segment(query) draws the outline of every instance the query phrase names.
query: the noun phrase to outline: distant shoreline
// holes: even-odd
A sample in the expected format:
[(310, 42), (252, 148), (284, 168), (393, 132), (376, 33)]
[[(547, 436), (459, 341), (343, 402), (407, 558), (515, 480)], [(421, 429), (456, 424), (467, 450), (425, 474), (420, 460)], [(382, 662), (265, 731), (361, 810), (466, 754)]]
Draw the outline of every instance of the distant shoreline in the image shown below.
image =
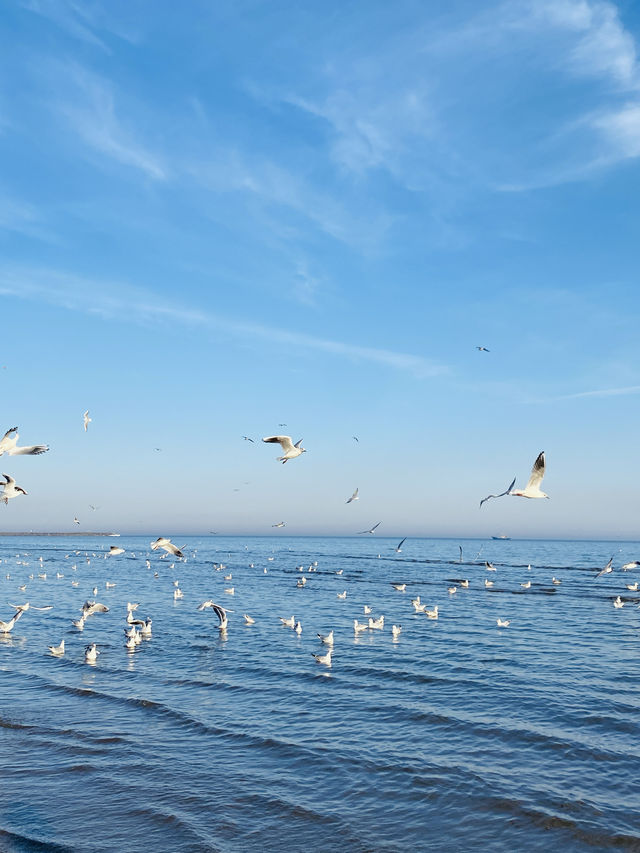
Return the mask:
[(121, 536), (117, 533), (107, 532), (93, 532), (81, 531), (59, 532), (45, 532), (24, 531), (20, 532), (0, 532), (0, 538), (4, 537), (25, 536), (87, 536), (106, 537)]

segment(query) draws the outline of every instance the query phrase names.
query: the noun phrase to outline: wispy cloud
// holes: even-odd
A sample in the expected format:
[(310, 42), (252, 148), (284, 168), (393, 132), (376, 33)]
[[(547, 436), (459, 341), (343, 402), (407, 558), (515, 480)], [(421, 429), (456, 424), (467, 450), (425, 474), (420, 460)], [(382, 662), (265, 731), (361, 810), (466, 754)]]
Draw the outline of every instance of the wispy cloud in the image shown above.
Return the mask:
[(137, 133), (127, 124), (133, 124), (133, 119), (129, 123), (119, 116), (113, 87), (109, 82), (76, 63), (51, 63), (49, 69), (56, 81), (56, 95), (50, 103), (57, 116), (62, 118), (74, 133), (93, 151), (119, 163), (139, 170), (155, 180), (164, 180), (167, 176), (167, 169), (160, 158), (137, 139)]
[(617, 388), (599, 389), (574, 393), (570, 394), (562, 395), (551, 398), (551, 400), (562, 400), (584, 398), (596, 398), (633, 395), (640, 393), (640, 385), (629, 386)]
[(273, 344), (303, 351), (307, 350), (321, 352), (351, 360), (376, 364), (408, 372), (419, 378), (435, 377), (450, 372), (446, 366), (420, 356), (390, 350), (327, 339), (257, 323), (242, 321), (163, 300), (151, 291), (112, 282), (95, 281), (55, 271), (40, 269), (13, 268), (0, 271), (0, 296), (37, 301), (119, 322), (137, 322), (147, 325), (160, 322), (213, 329), (243, 340), (261, 339)]

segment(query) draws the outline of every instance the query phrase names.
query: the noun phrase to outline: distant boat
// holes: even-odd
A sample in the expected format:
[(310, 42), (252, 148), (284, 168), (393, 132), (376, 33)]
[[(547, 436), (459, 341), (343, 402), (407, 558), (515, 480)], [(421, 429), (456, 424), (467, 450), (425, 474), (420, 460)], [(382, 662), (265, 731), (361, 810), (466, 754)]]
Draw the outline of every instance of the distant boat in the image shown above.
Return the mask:
[(494, 536), (490, 537), (494, 540), (509, 540), (512, 538), (508, 536), (503, 534), (504, 535)]

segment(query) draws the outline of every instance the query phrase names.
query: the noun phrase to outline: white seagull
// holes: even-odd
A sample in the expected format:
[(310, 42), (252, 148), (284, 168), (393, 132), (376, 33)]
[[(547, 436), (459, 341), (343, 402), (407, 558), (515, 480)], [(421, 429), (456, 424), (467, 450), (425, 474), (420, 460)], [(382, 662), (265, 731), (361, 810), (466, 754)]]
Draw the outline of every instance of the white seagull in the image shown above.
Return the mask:
[(48, 445), (39, 445), (20, 447), (16, 446), (19, 437), (17, 431), (19, 427), (15, 427), (8, 430), (0, 441), (0, 457), (5, 453), (10, 456), (19, 455), (39, 455), (49, 450)]
[(497, 620), (497, 626), (500, 627), (508, 627), (510, 624), (510, 620), (503, 620), (499, 618)]
[(478, 351), (489, 352), (491, 351), (486, 348), (487, 347), (481, 346), (476, 346), (476, 348)]
[(27, 496), (27, 492), (21, 487), (16, 485), (15, 479), (6, 474), (2, 474), (6, 482), (2, 483), (0, 480), (0, 483), (3, 487), (3, 492), (1, 497), (0, 495), (0, 501), (4, 502), (7, 506), (9, 500), (22, 494)]
[(357, 487), (350, 498), (346, 500), (346, 504), (348, 504), (354, 501), (359, 500), (359, 490)]
[(621, 568), (624, 571), (637, 568), (640, 567), (640, 561), (633, 561), (623, 565)]
[(611, 558), (603, 569), (598, 572), (595, 579), (597, 579), (603, 575), (606, 574), (612, 573), (613, 569), (612, 565), (613, 557)]
[(334, 640), (334, 634), (333, 629), (326, 635), (322, 635), (318, 633), (317, 635), (321, 642), (327, 645), (333, 646)]
[(327, 654), (321, 655), (312, 653), (313, 656), (317, 663), (327, 666), (327, 667), (331, 667), (331, 660), (333, 649), (331, 646), (326, 653)]
[(198, 606), (198, 611), (202, 611), (210, 607), (219, 619), (219, 631), (224, 632), (228, 626), (227, 611), (223, 608), (211, 600), (207, 600)]
[(15, 614), (10, 620), (6, 621), (0, 620), (0, 633), (10, 633), (13, 629), (16, 622), (20, 619), (23, 614), (24, 610), (18, 610)]
[(272, 525), (272, 527), (277, 528), (282, 528), (286, 526), (286, 523), (283, 521)]
[(105, 553), (105, 557), (112, 556), (116, 556), (121, 554), (125, 552), (125, 549), (121, 547), (115, 546), (111, 546), (109, 552)]
[(95, 643), (93, 643), (86, 647), (85, 652), (85, 662), (90, 663), (96, 663), (97, 657), (100, 653)]
[(302, 446), (302, 439), (300, 440), (294, 445), (290, 436), (272, 436), (261, 439), (266, 443), (278, 443), (281, 445), (283, 452), (283, 456), (278, 457), (278, 461), (282, 461), (283, 464), (292, 459), (297, 457), (307, 451)]
[(83, 419), (84, 431), (87, 432), (89, 423), (93, 421), (92, 420), (89, 416), (89, 410), (86, 410), (83, 415)]
[(395, 552), (397, 553), (401, 553), (401, 549), (403, 544), (406, 540), (406, 538), (405, 536), (395, 548)]
[(48, 646), (48, 649), (53, 656), (60, 656), (64, 655), (65, 643), (63, 638), (58, 646)]
[(497, 498), (505, 495), (518, 496), (532, 499), (537, 498), (549, 498), (547, 494), (541, 491), (540, 486), (545, 473), (545, 457), (544, 452), (540, 452), (533, 465), (530, 477), (525, 489), (514, 489), (515, 482), (515, 478), (505, 492), (495, 495), (489, 495), (480, 502), (480, 508), (485, 501), (491, 498)]
[(181, 550), (171, 543), (170, 539), (163, 537), (158, 537), (158, 539), (151, 543), (150, 546), (152, 550), (156, 550), (160, 548), (172, 555), (181, 558), (184, 556)]

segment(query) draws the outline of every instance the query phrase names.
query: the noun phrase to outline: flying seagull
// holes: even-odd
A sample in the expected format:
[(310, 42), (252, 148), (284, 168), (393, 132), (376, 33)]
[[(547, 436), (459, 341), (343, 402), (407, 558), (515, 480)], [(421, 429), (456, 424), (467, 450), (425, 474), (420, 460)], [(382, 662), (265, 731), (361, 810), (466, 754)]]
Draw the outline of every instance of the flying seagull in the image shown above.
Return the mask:
[(19, 455), (39, 455), (49, 450), (48, 445), (39, 445), (20, 447), (17, 446), (18, 437), (18, 426), (8, 430), (0, 440), (0, 457), (5, 453), (10, 456)]
[(1, 475), (5, 478), (6, 482), (2, 483), (0, 480), (0, 485), (3, 486), (3, 493), (0, 499), (2, 501), (7, 505), (9, 499), (14, 498), (22, 494), (27, 495), (27, 492), (22, 488), (16, 485), (15, 479), (6, 474)]
[(486, 347), (482, 346), (476, 346), (476, 348), (478, 351), (491, 352)]
[(376, 524), (371, 528), (367, 530), (359, 532), (357, 535), (370, 534), (374, 534), (376, 528), (383, 522), (379, 522)]
[(254, 440), (251, 438), (247, 436), (243, 435), (242, 438), (246, 441), (250, 441), (248, 442), (254, 443)]
[(167, 537), (158, 537), (150, 546), (152, 550), (156, 550), (160, 548), (172, 555), (181, 558), (184, 556), (182, 551), (175, 546)]
[(87, 432), (89, 423), (93, 421), (92, 420), (89, 416), (89, 410), (86, 410), (83, 415), (83, 421), (84, 431)]
[(219, 620), (219, 630), (223, 633), (226, 629), (228, 624), (227, 611), (223, 608), (211, 600), (207, 600), (198, 606), (198, 611), (202, 611), (208, 608), (212, 609)]
[(272, 525), (272, 527), (277, 528), (281, 528), (287, 525), (286, 524), (283, 520), (282, 522), (277, 523)]
[(613, 557), (611, 558), (603, 569), (599, 571), (595, 578), (596, 580), (603, 575), (606, 574), (612, 573), (613, 569), (612, 565)]
[(405, 536), (395, 548), (396, 553), (401, 553), (401, 547), (406, 540), (406, 538)]
[(278, 458), (278, 461), (285, 463), (289, 460), (294, 458), (307, 451), (302, 446), (302, 439), (300, 440), (294, 445), (290, 436), (272, 436), (263, 438), (263, 442), (270, 443), (279, 443), (283, 449), (284, 455)]
[(480, 502), (480, 508), (486, 500), (491, 498), (505, 496), (503, 495), (519, 496), (532, 499), (537, 498), (549, 498), (547, 494), (541, 491), (540, 486), (545, 473), (545, 457), (544, 452), (540, 452), (534, 463), (528, 483), (524, 489), (514, 489), (515, 482), (515, 478), (505, 492), (495, 495), (489, 495)]
[(621, 567), (623, 571), (625, 571), (636, 568), (640, 567), (640, 561), (633, 561), (625, 564)]
[(347, 499), (346, 504), (348, 504), (354, 501), (359, 500), (359, 490), (357, 487), (349, 499)]

